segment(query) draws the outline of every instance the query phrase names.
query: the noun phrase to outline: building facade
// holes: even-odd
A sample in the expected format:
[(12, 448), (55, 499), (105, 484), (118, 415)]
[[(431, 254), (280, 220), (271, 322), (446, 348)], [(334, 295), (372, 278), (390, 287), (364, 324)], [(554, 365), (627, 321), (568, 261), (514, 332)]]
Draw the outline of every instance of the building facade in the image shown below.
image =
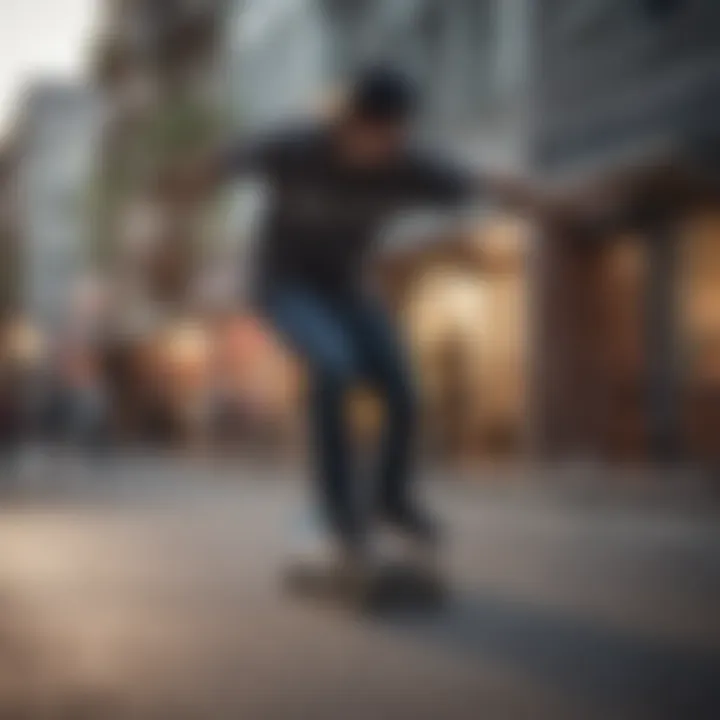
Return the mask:
[(0, 317), (5, 318), (17, 311), (20, 299), (19, 266), (18, 205), (17, 168), (18, 158), (18, 150), (14, 143), (7, 141), (0, 149), (0, 265), (3, 269), (0, 273)]
[(717, 197), (705, 191), (708, 179), (717, 172), (718, 122), (720, 118), (720, 6), (711, 0), (646, 0), (600, 2), (537, 2), (532, 32), (537, 81), (534, 86), (533, 159), (545, 175), (604, 186), (623, 184), (625, 198), (638, 201), (599, 244), (568, 238), (543, 243), (541, 283), (538, 294), (539, 324), (538, 384), (546, 383), (541, 405), (542, 448), (557, 454), (577, 450), (662, 459), (717, 459), (720, 416), (717, 349), (720, 297), (710, 288), (720, 280), (720, 228)]
[(329, 25), (319, 4), (313, 0), (247, 0), (235, 4), (226, 36), (229, 92), (236, 121), (245, 131), (252, 131), (287, 117), (314, 111), (322, 99), (322, 92), (332, 81)]
[(49, 329), (62, 320), (78, 277), (89, 268), (89, 239), (88, 227), (90, 196), (102, 125), (101, 106), (95, 93), (88, 87), (47, 82), (35, 85), (27, 94), (18, 125), (18, 151), (16, 204), (18, 231), (22, 238), (20, 260), (23, 269), (22, 304), (32, 319)]

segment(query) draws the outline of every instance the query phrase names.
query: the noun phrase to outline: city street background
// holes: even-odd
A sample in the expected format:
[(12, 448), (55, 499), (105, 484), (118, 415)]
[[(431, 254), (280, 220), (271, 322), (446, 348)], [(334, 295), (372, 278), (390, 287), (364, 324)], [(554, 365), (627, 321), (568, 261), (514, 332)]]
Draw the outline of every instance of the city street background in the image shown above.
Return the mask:
[[(3, 0), (0, 4), (0, 720), (718, 720), (720, 714), (720, 1), (712, 0)], [(241, 177), (196, 197), (182, 177), (290, 120), (345, 131), (355, 118), (346, 96), (359, 72), (380, 63), (406, 77), (422, 97), (411, 140), (480, 177), (511, 178), (553, 212), (527, 213), (484, 195), (453, 214), (424, 208), (388, 219), (367, 277), (403, 336), (417, 386), (419, 465), (428, 502), (445, 520), (451, 603), (440, 614), (373, 617), (290, 598), (279, 587), (283, 569), (312, 499), (307, 480), (306, 368), (284, 348), (253, 302), (259, 222), (281, 184), (268, 177)], [(363, 387), (347, 397), (348, 423), (367, 458), (383, 421), (383, 406)], [(326, 228), (309, 174), (297, 181), (298, 204)], [(330, 216), (366, 208), (331, 182)], [(338, 230), (323, 260), (349, 238)]]

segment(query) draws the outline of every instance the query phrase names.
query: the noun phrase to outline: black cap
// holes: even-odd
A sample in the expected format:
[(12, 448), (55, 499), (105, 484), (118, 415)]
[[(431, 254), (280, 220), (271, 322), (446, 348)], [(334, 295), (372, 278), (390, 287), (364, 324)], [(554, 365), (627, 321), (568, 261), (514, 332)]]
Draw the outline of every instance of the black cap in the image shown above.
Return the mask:
[(365, 70), (357, 78), (353, 86), (351, 96), (351, 109), (358, 116), (364, 119), (381, 122), (403, 121), (409, 118), (416, 112), (418, 105), (418, 92), (413, 82), (403, 74), (391, 68), (377, 66)]

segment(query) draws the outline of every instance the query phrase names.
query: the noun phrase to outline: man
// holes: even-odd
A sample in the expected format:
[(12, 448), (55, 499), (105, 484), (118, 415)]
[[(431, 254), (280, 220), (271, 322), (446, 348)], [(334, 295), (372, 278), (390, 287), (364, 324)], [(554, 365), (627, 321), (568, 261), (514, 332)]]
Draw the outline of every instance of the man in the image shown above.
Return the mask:
[(306, 361), (311, 381), (310, 403), (319, 489), (326, 520), (346, 551), (354, 555), (365, 547), (363, 525), (353, 498), (351, 453), (344, 407), (348, 389), (358, 382), (372, 387), (385, 404), (385, 426), (380, 456), (377, 514), (396, 529), (416, 539), (431, 543), (436, 537), (435, 525), (413, 496), (411, 484), (412, 443), (416, 420), (416, 398), (410, 371), (399, 337), (381, 306), (363, 284), (363, 270), (380, 228), (396, 214), (417, 208), (458, 206), (487, 193), (523, 212), (545, 211), (545, 203), (536, 201), (536, 194), (515, 181), (466, 172), (424, 155), (410, 146), (409, 135), (417, 107), (416, 91), (408, 81), (387, 68), (367, 70), (355, 83), (344, 111), (328, 123), (276, 133), (263, 140), (233, 148), (192, 171), (175, 174), (175, 192), (189, 192), (189, 197), (242, 173), (255, 173), (267, 180), (272, 198), (258, 249), (256, 300), (262, 313), (280, 337)]

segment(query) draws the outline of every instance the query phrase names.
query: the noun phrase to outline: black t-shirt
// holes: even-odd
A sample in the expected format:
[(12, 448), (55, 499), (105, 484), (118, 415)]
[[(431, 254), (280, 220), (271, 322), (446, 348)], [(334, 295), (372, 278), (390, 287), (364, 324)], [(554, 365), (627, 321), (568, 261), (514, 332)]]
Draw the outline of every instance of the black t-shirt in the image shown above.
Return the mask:
[(368, 253), (383, 225), (399, 213), (420, 208), (460, 205), (478, 190), (477, 178), (450, 165), (408, 150), (389, 165), (370, 169), (351, 168), (341, 162), (334, 151), (329, 130), (322, 126), (292, 128), (230, 150), (222, 156), (223, 167), (229, 176), (244, 174), (257, 175), (268, 183), (270, 198), (258, 245), (256, 270), (260, 293), (285, 282), (298, 282), (329, 294), (339, 294), (356, 291), (360, 286)]

